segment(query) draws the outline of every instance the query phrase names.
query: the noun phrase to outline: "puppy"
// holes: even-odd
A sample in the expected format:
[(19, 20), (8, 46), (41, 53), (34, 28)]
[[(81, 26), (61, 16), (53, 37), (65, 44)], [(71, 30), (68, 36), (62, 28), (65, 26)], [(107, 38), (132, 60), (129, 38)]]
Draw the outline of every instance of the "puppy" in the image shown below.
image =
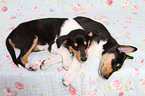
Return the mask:
[[(100, 60), (99, 75), (105, 79), (108, 79), (114, 72), (118, 70), (122, 67), (125, 60), (128, 59), (133, 59), (133, 57), (126, 54), (128, 53), (137, 51), (137, 48), (132, 46), (124, 45), (122, 45), (118, 44), (116, 40), (111, 36), (109, 32), (105, 27), (104, 25), (89, 18), (85, 17), (77, 17), (73, 19), (84, 28), (83, 29), (89, 32), (93, 32), (93, 34), (91, 38), (90, 39), (90, 45), (88, 50), (88, 54), (91, 55), (97, 56)], [(69, 69), (66, 73), (64, 77), (63, 78), (63, 83), (66, 87), (67, 86), (72, 83), (73, 80), (76, 74), (79, 70), (81, 65), (81, 62), (75, 61), (77, 62), (72, 62), (72, 64)], [(59, 56), (58, 56), (54, 58), (56, 59), (58, 57), (57, 61), (61, 61), (61, 57)], [(56, 63), (58, 62), (54, 62), (52, 63)], [(74, 53), (76, 52), (74, 51), (73, 51)], [(51, 62), (51, 61), (52, 60), (48, 61)]]
[[(41, 50), (40, 45), (44, 45), (48, 44), (50, 46), (47, 48), (50, 52), (60, 54), (63, 60), (63, 67), (67, 70), (72, 62), (70, 57), (70, 53), (67, 48), (69, 48), (74, 51), (76, 51), (76, 53), (74, 54), (77, 61), (86, 61), (87, 59), (89, 41), (91, 39), (88, 39), (92, 36), (92, 32), (88, 32), (83, 29), (74, 19), (62, 18), (44, 18), (46, 19), (41, 19), (29, 21), (30, 22), (25, 22), (17, 26), (9, 35), (6, 40), (6, 46), (11, 56), (14, 63), (18, 66), (18, 64), (19, 64), (24, 67), (31, 71), (36, 71), (37, 69), (34, 65), (29, 63), (27, 59), (29, 55), (32, 51), (39, 51)], [(17, 59), (16, 57), (14, 47), (20, 49), (20, 54)], [(45, 63), (47, 63), (47, 60), (43, 62), (43, 63), (40, 67), (42, 68), (40, 69), (45, 69)]]
[(85, 30), (89, 31), (89, 30), (93, 32), (95, 34), (97, 34), (97, 36), (94, 35), (91, 40), (91, 46), (89, 48), (89, 54), (93, 54), (99, 57), (101, 60), (100, 62), (99, 73), (103, 78), (108, 79), (114, 72), (118, 70), (122, 67), (125, 60), (128, 59), (133, 59), (133, 57), (126, 54), (127, 53), (129, 53), (137, 51), (137, 48), (132, 46), (126, 45), (122, 45), (118, 44), (116, 40), (111, 36), (109, 32), (105, 27), (104, 25), (89, 18), (83, 17), (76, 17), (75, 19)]

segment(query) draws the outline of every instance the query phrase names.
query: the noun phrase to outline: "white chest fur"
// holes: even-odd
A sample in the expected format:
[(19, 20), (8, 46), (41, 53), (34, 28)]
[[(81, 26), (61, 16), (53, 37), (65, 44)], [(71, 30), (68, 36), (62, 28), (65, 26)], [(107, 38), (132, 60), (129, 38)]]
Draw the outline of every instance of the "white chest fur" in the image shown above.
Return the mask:
[(70, 19), (69, 17), (69, 19), (65, 21), (61, 28), (60, 35), (60, 36), (65, 35), (66, 35), (72, 31), (72, 30), (79, 29), (83, 29), (74, 19)]
[(107, 43), (107, 41), (100, 41), (98, 44), (96, 41), (92, 41), (90, 46), (88, 50), (88, 54), (92, 56), (97, 56), (100, 60), (101, 58), (102, 53), (104, 50), (103, 49), (103, 45)]

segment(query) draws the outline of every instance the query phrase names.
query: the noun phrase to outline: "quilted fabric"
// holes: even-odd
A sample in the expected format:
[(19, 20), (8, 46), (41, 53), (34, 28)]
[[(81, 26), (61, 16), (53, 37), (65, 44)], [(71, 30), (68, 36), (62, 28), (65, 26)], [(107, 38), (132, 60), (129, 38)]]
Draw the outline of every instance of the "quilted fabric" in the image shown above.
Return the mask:
[[(145, 62), (144, 64), (145, 56), (145, 31), (145, 0), (0, 0), (0, 96), (73, 96), (71, 95), (78, 96), (145, 96)], [(40, 18), (59, 17), (68, 17), (72, 18), (77, 16), (84, 16), (89, 17), (104, 24), (107, 28), (113, 37), (121, 44), (131, 45), (137, 47), (138, 51), (130, 54), (135, 58), (132, 60), (126, 60), (123, 66), (120, 70), (116, 72), (107, 80), (102, 79), (98, 74), (99, 60), (96, 56), (89, 56), (88, 60), (82, 65), (81, 69), (78, 73), (73, 82), (69, 87), (64, 87), (62, 84), (62, 79), (65, 73), (62, 67), (62, 62), (60, 62), (51, 66), (46, 70), (40, 70), (39, 67), (41, 63), (44, 59), (50, 58), (56, 55), (45, 51), (38, 52), (34, 52), (30, 55), (28, 59), (30, 63), (35, 64), (39, 69), (35, 72), (28, 71), (20, 66), (19, 69), (15, 66), (6, 48), (5, 44), (5, 40), (9, 33), (19, 24), (23, 22), (31, 20)], [(19, 50), (16, 50), (16, 54), (19, 55)]]

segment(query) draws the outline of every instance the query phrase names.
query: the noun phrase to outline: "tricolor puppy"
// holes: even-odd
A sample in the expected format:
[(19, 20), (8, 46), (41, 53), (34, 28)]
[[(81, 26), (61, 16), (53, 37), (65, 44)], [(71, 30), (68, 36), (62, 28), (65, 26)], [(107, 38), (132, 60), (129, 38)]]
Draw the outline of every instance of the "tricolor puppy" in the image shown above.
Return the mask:
[[(83, 28), (85, 30), (88, 32), (93, 32), (93, 34), (91, 38), (90, 37), (90, 42), (88, 50), (88, 54), (89, 56), (92, 55), (97, 56), (100, 60), (99, 75), (104, 78), (107, 79), (116, 71), (120, 69), (123, 65), (124, 61), (127, 59), (133, 59), (133, 57), (126, 54), (128, 53), (137, 51), (137, 48), (135, 47), (126, 45), (122, 45), (118, 44), (116, 40), (111, 36), (109, 32), (105, 27), (105, 26), (100, 23), (93, 20), (89, 18), (83, 17), (77, 17), (73, 19), (80, 24)], [(72, 83), (73, 80), (76, 74), (79, 70), (81, 65), (81, 62), (79, 62), (75, 61), (77, 62), (72, 62), (72, 64), (67, 72), (63, 78), (63, 83), (66, 87), (67, 86)], [(57, 61), (61, 61), (61, 59), (59, 55)], [(56, 57), (55, 58), (56, 60)]]
[(97, 34), (97, 36), (93, 35), (92, 39), (91, 40), (91, 45), (90, 45), (88, 54), (93, 54), (99, 57), (101, 60), (100, 62), (99, 73), (103, 78), (108, 79), (114, 72), (118, 70), (122, 67), (125, 60), (128, 59), (133, 59), (133, 57), (126, 54), (127, 53), (133, 52), (137, 51), (137, 48), (132, 46), (124, 45), (122, 45), (118, 44), (116, 40), (111, 36), (109, 32), (105, 27), (105, 26), (100, 23), (88, 18), (84, 17), (76, 17), (75, 20), (87, 31), (91, 31), (95, 34)]
[[(40, 45), (44, 45), (48, 44), (50, 46), (46, 49), (53, 53), (57, 53), (60, 54), (63, 59), (63, 67), (67, 70), (71, 63), (70, 52), (67, 50), (69, 49), (75, 53), (75, 56), (79, 62), (87, 60), (88, 48), (90, 37), (92, 36), (92, 32), (86, 32), (74, 19), (62, 18), (45, 18), (47, 19), (42, 19), (34, 20), (27, 22), (25, 22), (19, 25), (10, 33), (6, 40), (6, 45), (9, 52), (12, 58), (14, 63), (18, 66), (18, 64), (19, 64), (24, 67), (31, 71), (35, 71), (37, 70), (35, 66), (34, 65), (29, 63), (27, 59), (29, 55), (32, 51), (36, 51), (43, 50), (43, 47)], [(14, 48), (16, 48), (20, 49), (20, 54), (17, 59), (16, 56)], [(44, 61), (41, 67), (41, 69), (45, 69), (45, 64), (47, 64), (47, 60), (45, 61)]]

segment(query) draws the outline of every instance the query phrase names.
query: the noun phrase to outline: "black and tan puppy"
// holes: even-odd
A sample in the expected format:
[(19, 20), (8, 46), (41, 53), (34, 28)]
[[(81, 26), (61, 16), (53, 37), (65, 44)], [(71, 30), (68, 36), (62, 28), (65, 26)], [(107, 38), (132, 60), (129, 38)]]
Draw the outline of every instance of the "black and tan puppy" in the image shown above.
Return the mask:
[[(32, 51), (39, 51), (40, 49), (40, 47), (38, 46), (48, 44), (49, 46), (48, 50), (54, 53), (57, 53), (61, 55), (63, 59), (63, 67), (67, 70), (71, 63), (70, 53), (69, 53), (67, 48), (69, 48), (74, 51), (76, 51), (76, 53), (74, 54), (77, 59), (77, 61), (86, 61), (87, 59), (88, 46), (90, 41), (89, 40), (92, 35), (92, 33), (90, 32), (86, 32), (74, 19), (62, 18), (47, 18), (45, 19), (40, 19), (22, 23), (23, 24), (18, 25), (9, 35), (6, 40), (6, 45), (9, 52), (12, 58), (14, 63), (17, 65), (19, 64), (27, 69), (32, 71), (36, 71), (36, 67), (32, 64), (29, 63), (27, 59), (29, 55)], [(20, 49), (20, 54), (17, 59), (16, 57), (14, 47)], [(44, 61), (41, 67), (41, 69), (45, 69), (45, 63), (47, 63), (47, 59), (46, 61)]]

